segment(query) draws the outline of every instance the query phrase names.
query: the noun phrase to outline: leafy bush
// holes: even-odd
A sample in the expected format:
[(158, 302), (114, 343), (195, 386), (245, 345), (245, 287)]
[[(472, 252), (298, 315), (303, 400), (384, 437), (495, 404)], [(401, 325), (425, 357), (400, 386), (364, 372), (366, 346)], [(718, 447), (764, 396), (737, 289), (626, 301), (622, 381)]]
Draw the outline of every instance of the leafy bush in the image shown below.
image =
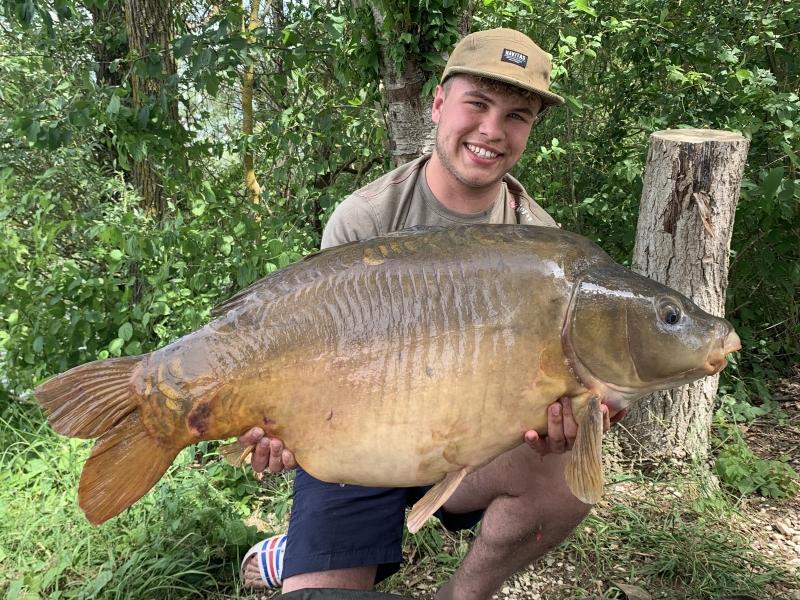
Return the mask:
[(788, 463), (790, 456), (784, 456), (776, 460), (762, 459), (751, 451), (742, 435), (739, 424), (751, 422), (758, 418), (767, 416), (780, 425), (785, 424), (786, 414), (778, 410), (779, 403), (767, 400), (760, 406), (754, 406), (746, 393), (746, 388), (742, 382), (738, 382), (734, 394), (727, 393), (726, 386), (722, 386), (717, 409), (714, 416), (718, 437), (713, 440), (719, 449), (714, 468), (721, 481), (728, 486), (738, 491), (742, 496), (757, 493), (767, 497), (776, 498), (794, 497), (798, 491), (798, 475)]
[(766, 497), (777, 498), (794, 497), (798, 490), (798, 475), (788, 463), (789, 457), (785, 456), (777, 460), (765, 460), (758, 457), (742, 442), (725, 445), (716, 457), (715, 470), (722, 482), (736, 489), (743, 495), (748, 495), (756, 492)]

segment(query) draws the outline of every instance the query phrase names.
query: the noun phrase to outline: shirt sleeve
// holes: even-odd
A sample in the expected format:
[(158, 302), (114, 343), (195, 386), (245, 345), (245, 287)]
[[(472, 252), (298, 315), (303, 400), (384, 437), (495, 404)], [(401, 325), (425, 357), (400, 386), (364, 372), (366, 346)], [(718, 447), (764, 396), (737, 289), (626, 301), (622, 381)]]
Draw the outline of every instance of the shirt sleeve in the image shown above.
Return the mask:
[(352, 194), (343, 201), (334, 211), (323, 232), (321, 244), (321, 249), (324, 249), (376, 236), (381, 234), (380, 219), (373, 206), (364, 198), (357, 194)]

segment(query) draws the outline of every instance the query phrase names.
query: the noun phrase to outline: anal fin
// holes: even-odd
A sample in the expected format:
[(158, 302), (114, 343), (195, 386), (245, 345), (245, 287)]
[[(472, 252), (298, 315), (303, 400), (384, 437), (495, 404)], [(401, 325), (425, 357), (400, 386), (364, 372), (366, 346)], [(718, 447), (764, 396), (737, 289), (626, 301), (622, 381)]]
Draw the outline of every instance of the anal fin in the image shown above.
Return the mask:
[(420, 530), (423, 525), (450, 497), (455, 491), (462, 480), (471, 471), (467, 466), (457, 471), (449, 473), (443, 480), (435, 485), (416, 503), (413, 506), (407, 522), (407, 526), (410, 533), (415, 533)]
[(245, 459), (256, 449), (256, 444), (252, 444), (243, 449), (237, 442), (232, 442), (234, 443), (225, 444), (219, 447), (218, 451), (228, 464), (236, 468), (241, 467)]
[(604, 483), (602, 461), (603, 414), (599, 398), (593, 397), (590, 401), (584, 416), (579, 426), (576, 440), (574, 444), (571, 457), (567, 465), (565, 474), (568, 487), (578, 499), (587, 504), (596, 504), (602, 496)]

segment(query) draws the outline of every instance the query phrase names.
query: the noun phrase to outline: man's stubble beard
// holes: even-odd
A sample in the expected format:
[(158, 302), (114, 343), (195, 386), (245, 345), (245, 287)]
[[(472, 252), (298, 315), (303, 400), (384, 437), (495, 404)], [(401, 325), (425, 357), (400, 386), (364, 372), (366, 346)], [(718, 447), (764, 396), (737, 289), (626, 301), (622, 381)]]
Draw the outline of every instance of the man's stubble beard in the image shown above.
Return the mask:
[(452, 158), (444, 148), (445, 144), (442, 141), (440, 134), (439, 128), (437, 127), (435, 138), (435, 151), (444, 170), (458, 182), (468, 187), (477, 189), (494, 187), (507, 173), (503, 173), (488, 183), (481, 181), (471, 180), (460, 174), (453, 163)]

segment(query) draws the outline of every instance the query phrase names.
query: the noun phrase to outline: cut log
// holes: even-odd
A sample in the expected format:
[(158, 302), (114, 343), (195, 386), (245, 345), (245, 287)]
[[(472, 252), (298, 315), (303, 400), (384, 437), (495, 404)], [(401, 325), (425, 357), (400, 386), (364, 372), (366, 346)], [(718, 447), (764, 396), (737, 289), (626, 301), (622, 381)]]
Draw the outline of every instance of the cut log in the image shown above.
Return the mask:
[[(658, 131), (651, 136), (644, 178), (632, 269), (682, 293), (713, 315), (724, 317), (731, 235), (749, 143), (746, 138), (731, 132), (695, 129)], [(648, 470), (662, 465), (704, 460), (708, 457), (713, 404), (718, 385), (718, 374), (674, 390), (654, 393), (635, 404), (619, 428), (618, 439), (623, 453), (634, 466)]]

